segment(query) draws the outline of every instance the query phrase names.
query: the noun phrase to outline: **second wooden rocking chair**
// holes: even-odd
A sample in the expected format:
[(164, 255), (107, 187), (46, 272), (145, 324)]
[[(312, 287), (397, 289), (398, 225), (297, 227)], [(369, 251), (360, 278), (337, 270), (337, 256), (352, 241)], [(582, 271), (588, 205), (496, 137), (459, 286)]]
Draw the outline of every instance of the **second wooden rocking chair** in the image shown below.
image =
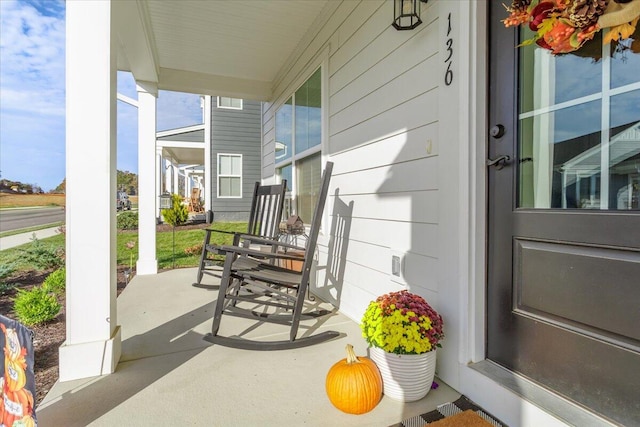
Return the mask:
[[(331, 313), (326, 310), (303, 312), (303, 307), (309, 284), (311, 268), (326, 198), (333, 164), (328, 161), (323, 175), (320, 193), (309, 232), (306, 248), (299, 248), (293, 245), (270, 239), (262, 239), (249, 236), (240, 236), (256, 244), (265, 245), (270, 248), (270, 252), (259, 251), (240, 246), (223, 246), (219, 249), (226, 252), (225, 264), (213, 318), (212, 332), (203, 339), (216, 344), (236, 348), (256, 350), (275, 350), (297, 348), (318, 343), (338, 337), (340, 333), (333, 331), (327, 331), (309, 336), (298, 338), (297, 333), (301, 319), (314, 319)], [(278, 341), (260, 341), (237, 337), (226, 337), (218, 334), (222, 318), (226, 315), (242, 317), (264, 322), (278, 323), (290, 326), (289, 339)], [(289, 249), (304, 250), (303, 266), (301, 271), (291, 270), (280, 266), (283, 260), (300, 260), (299, 256), (285, 253)]]
[(238, 245), (240, 241), (239, 236), (243, 234), (272, 239), (276, 239), (279, 232), (278, 227), (281, 219), (287, 185), (287, 181), (283, 180), (280, 184), (272, 185), (262, 185), (258, 182), (255, 183), (249, 217), (247, 233), (239, 233), (209, 228), (205, 230), (205, 235), (196, 281), (193, 286), (205, 288), (212, 288), (217, 286), (202, 284), (204, 273), (217, 276), (216, 272), (211, 272), (211, 267), (217, 265), (212, 256), (226, 254), (220, 250), (220, 246), (211, 243), (212, 233), (233, 234), (232, 245)]

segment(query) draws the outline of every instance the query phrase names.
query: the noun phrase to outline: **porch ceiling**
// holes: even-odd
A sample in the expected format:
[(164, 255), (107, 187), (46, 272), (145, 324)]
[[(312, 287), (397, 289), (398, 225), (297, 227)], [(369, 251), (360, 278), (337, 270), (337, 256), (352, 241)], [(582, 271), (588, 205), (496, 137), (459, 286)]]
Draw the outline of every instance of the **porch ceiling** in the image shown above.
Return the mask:
[(329, 0), (276, 0), (264, 1), (248, 0), (178, 1), (140, 0), (136, 2), (115, 2), (114, 21), (119, 38), (118, 69), (133, 72), (135, 79), (157, 82), (160, 89), (261, 100), (269, 99), (285, 65), (307, 33), (312, 33), (322, 21), (323, 11), (331, 7)]
[(165, 158), (169, 158), (179, 165), (189, 165), (191, 164), (204, 165), (204, 149), (202, 148), (185, 147), (175, 146), (163, 146), (159, 143), (158, 146), (162, 146), (162, 156)]

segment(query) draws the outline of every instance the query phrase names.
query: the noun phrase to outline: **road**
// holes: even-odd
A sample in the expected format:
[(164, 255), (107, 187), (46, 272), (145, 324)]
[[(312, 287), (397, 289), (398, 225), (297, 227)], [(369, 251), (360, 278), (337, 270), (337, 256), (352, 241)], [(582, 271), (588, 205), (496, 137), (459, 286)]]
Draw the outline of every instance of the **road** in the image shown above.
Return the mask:
[(60, 222), (65, 220), (65, 210), (61, 207), (46, 207), (42, 208), (8, 209), (0, 210), (0, 232), (5, 232), (13, 230)]

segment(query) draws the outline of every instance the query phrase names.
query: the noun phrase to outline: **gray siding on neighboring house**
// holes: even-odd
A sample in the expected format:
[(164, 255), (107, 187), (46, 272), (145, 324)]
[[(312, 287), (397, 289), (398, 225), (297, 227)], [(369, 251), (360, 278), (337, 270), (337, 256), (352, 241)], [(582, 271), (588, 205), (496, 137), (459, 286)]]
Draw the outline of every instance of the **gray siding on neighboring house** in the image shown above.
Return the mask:
[[(222, 221), (247, 220), (251, 204), (252, 195), (255, 182), (260, 180), (261, 170), (261, 102), (243, 100), (243, 110), (217, 108), (215, 96), (212, 101), (211, 140), (212, 147), (211, 152), (211, 190), (212, 210), (214, 214), (214, 221)], [(218, 198), (218, 170), (217, 157), (218, 153), (242, 155), (242, 198)]]
[(201, 129), (193, 131), (178, 133), (174, 134), (157, 138), (157, 140), (162, 141), (173, 141), (196, 142), (204, 142), (204, 129)]

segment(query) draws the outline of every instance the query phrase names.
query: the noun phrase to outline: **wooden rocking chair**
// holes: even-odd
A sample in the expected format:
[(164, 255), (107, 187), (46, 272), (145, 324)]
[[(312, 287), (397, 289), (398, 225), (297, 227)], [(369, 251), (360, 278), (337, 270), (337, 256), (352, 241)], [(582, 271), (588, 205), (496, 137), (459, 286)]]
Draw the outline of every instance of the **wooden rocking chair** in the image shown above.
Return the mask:
[[(253, 350), (276, 350), (297, 348), (315, 344), (338, 337), (339, 333), (332, 330), (305, 337), (297, 338), (300, 319), (315, 318), (329, 314), (326, 310), (303, 313), (303, 307), (309, 283), (311, 268), (329, 184), (333, 163), (328, 162), (323, 175), (320, 192), (307, 240), (306, 248), (300, 248), (290, 244), (269, 239), (261, 239), (248, 236), (240, 236), (256, 244), (268, 245), (272, 251), (266, 253), (239, 246), (222, 246), (220, 250), (226, 252), (225, 262), (212, 325), (212, 332), (203, 338), (209, 342), (229, 347)], [(218, 334), (223, 315), (229, 315), (269, 322), (290, 325), (289, 340), (275, 341), (260, 341), (237, 337), (225, 337)], [(290, 270), (280, 266), (277, 260), (300, 260), (299, 255), (290, 255), (285, 252), (290, 249), (304, 250), (303, 266), (301, 271)]]
[(201, 193), (199, 188), (193, 188), (191, 191), (191, 196), (189, 200), (189, 204), (188, 208), (190, 212), (198, 213), (203, 211), (200, 199), (200, 195)]
[(226, 252), (220, 252), (220, 246), (210, 243), (212, 233), (233, 234), (233, 246), (237, 246), (240, 242), (240, 236), (243, 235), (273, 239), (277, 238), (279, 231), (279, 224), (281, 220), (284, 201), (287, 184), (287, 180), (282, 180), (281, 184), (273, 185), (262, 185), (258, 182), (255, 183), (249, 217), (248, 228), (246, 233), (241, 233), (212, 229), (205, 229), (205, 235), (201, 257), (197, 274), (197, 279), (193, 286), (207, 288), (216, 287), (218, 286), (205, 285), (201, 284), (204, 273), (220, 277), (215, 273), (211, 273), (212, 267), (215, 263), (212, 256), (217, 255), (225, 255)]

